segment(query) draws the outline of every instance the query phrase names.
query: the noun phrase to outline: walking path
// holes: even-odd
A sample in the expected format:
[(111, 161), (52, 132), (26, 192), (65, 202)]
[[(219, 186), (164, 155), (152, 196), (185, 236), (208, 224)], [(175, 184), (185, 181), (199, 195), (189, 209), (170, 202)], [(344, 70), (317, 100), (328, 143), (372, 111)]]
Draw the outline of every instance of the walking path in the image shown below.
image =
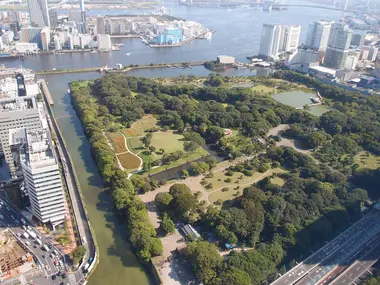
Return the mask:
[(131, 154), (139, 159), (140, 163), (139, 168), (136, 170), (130, 173), (128, 173), (128, 178), (130, 178), (133, 174), (138, 172), (142, 170), (143, 162), (143, 161), (140, 156), (137, 155), (132, 152), (128, 147), (127, 141), (127, 137), (121, 132), (120, 132), (124, 139), (125, 147), (127, 151), (127, 152), (131, 153)]
[(138, 169), (132, 172), (129, 172), (128, 175), (128, 179), (134, 174), (139, 172), (142, 170), (143, 166), (143, 160), (139, 156), (134, 153), (129, 149), (127, 141), (127, 137), (121, 132), (120, 133), (123, 137), (124, 139), (124, 143), (126, 151), (118, 153), (116, 153), (114, 148), (108, 137), (104, 131), (103, 130), (103, 134), (107, 141), (107, 143), (115, 153), (116, 158), (118, 166), (121, 170), (126, 171), (126, 170), (121, 163), (118, 157), (119, 154), (122, 154), (129, 153), (138, 158), (140, 162)]

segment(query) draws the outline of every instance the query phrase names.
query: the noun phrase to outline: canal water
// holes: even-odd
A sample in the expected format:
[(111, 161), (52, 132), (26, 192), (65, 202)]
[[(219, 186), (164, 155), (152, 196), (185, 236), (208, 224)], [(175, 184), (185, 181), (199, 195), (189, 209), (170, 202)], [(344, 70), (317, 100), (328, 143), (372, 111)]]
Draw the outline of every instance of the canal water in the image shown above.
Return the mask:
[[(296, 108), (311, 104), (312, 103), (310, 97), (317, 97), (316, 93), (307, 92), (300, 90), (294, 90), (294, 91), (278, 93), (273, 95), (272, 97), (277, 101), (286, 105), (288, 105)], [(328, 111), (328, 107), (325, 105), (319, 105), (315, 106), (311, 106), (307, 111), (314, 115), (319, 116)]]
[(154, 284), (149, 278), (149, 274), (146, 273), (129, 246), (126, 238), (127, 234), (125, 222), (119, 216), (118, 218), (113, 210), (111, 198), (100, 177), (96, 165), (91, 156), (90, 150), (90, 146), (83, 132), (82, 126), (71, 105), (70, 97), (67, 93), (67, 82), (74, 80), (89, 79), (94, 79), (100, 76), (98, 73), (85, 73), (81, 74), (47, 75), (44, 77), (48, 84), (49, 89), (54, 101), (53, 111), (63, 135), (75, 167), (81, 188), (83, 193), (91, 224), (95, 230), (97, 243), (98, 243), (100, 252), (100, 261), (88, 284), (93, 285), (115, 284), (136, 285)]
[[(238, 8), (233, 10), (178, 6), (172, 3), (165, 3), (164, 6), (170, 10), (170, 15), (177, 16), (196, 21), (209, 28), (216, 31), (211, 40), (197, 40), (178, 48), (169, 48), (153, 49), (146, 46), (138, 39), (115, 39), (114, 42), (125, 43), (120, 51), (93, 54), (87, 53), (77, 53), (58, 55), (52, 54), (28, 57), (23, 60), (1, 60), (0, 64), (4, 64), (8, 67), (15, 67), (20, 65), (35, 70), (39, 70), (109, 66), (113, 66), (119, 63), (124, 65), (172, 62), (185, 62), (215, 59), (217, 55), (225, 54), (235, 56), (239, 61), (244, 61), (246, 56), (253, 55), (258, 52), (262, 26), (264, 23), (297, 24), (302, 26), (301, 42), (305, 40), (307, 27), (310, 22), (321, 19), (339, 20), (342, 12), (319, 9), (303, 8), (291, 8), (287, 11), (266, 13), (259, 10), (248, 9), (244, 10)], [(100, 263), (89, 281), (90, 285), (106, 284), (121, 285), (144, 285), (153, 283), (128, 246), (126, 227), (122, 220), (114, 214), (110, 197), (105, 189), (90, 152), (90, 146), (84, 135), (80, 122), (71, 105), (69, 96), (66, 92), (68, 82), (83, 79), (94, 79), (100, 76), (99, 72), (50, 75), (42, 76), (47, 80), (50, 91), (55, 102), (53, 110), (67, 145), (77, 172), (91, 223), (94, 228), (100, 251)], [(211, 72), (203, 67), (194, 67), (186, 69), (147, 69), (130, 71), (128, 75), (152, 77), (167, 77), (190, 74), (204, 76)], [(264, 69), (254, 70), (231, 70), (222, 71), (222, 75), (266, 75), (269, 71)], [(95, 10), (94, 14), (102, 14), (112, 12)], [(118, 14), (130, 14), (132, 11), (118, 11)]]

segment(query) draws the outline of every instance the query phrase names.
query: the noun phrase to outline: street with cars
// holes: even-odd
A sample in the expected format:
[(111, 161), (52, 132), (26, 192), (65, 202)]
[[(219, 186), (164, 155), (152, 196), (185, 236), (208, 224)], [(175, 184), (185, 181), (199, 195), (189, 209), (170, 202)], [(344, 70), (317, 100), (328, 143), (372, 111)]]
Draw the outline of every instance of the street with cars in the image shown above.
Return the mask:
[[(364, 273), (363, 268), (363, 261), (367, 265), (374, 265), (366, 262), (369, 260), (377, 260), (373, 254), (380, 245), (380, 210), (373, 210), (341, 234), (312, 255), (277, 279), (270, 285), (293, 285), (336, 284), (351, 284)], [(355, 270), (359, 273), (359, 269), (352, 269), (352, 267), (357, 268), (361, 268), (362, 273), (360, 275), (356, 274), (354, 279), (352, 274), (350, 279), (348, 278), (344, 279), (344, 283), (337, 282), (338, 279), (346, 275), (346, 270)], [(365, 259), (360, 262), (360, 258)], [(371, 255), (371, 259), (367, 258)]]
[[(34, 272), (29, 272), (16, 279), (20, 281), (24, 279), (29, 284), (56, 284), (77, 284), (75, 283), (71, 283), (67, 275), (68, 267), (65, 262), (64, 255), (58, 248), (54, 246), (51, 240), (40, 233), (20, 214), (8, 203), (4, 200), (0, 200), (0, 229), (8, 229), (23, 246), (26, 249), (33, 254), (37, 268)], [(9, 280), (7, 281), (3, 281), (2, 284), (12, 284), (15, 280)]]

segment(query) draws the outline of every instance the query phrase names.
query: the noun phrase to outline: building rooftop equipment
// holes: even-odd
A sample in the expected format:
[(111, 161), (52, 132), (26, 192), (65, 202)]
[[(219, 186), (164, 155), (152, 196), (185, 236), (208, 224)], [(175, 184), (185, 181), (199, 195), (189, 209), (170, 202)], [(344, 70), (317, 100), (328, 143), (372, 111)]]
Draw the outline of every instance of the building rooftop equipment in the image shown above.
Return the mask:
[(189, 224), (188, 224), (182, 227), (183, 234), (184, 233), (187, 239), (188, 238), (189, 238), (193, 240), (198, 240), (196, 239), (200, 238), (200, 234)]

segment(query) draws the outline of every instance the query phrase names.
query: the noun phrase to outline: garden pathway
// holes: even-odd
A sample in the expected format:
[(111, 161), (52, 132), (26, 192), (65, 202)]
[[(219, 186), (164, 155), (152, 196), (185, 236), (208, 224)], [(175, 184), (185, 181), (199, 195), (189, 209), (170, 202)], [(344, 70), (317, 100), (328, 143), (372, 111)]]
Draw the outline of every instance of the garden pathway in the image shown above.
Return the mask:
[(128, 179), (135, 173), (137, 173), (141, 171), (143, 166), (143, 161), (140, 156), (137, 155), (132, 152), (128, 147), (127, 138), (124, 134), (125, 133), (120, 132), (124, 139), (125, 147), (127, 151), (128, 152), (130, 153), (139, 159), (140, 163), (139, 168), (136, 170), (130, 173), (128, 173)]

